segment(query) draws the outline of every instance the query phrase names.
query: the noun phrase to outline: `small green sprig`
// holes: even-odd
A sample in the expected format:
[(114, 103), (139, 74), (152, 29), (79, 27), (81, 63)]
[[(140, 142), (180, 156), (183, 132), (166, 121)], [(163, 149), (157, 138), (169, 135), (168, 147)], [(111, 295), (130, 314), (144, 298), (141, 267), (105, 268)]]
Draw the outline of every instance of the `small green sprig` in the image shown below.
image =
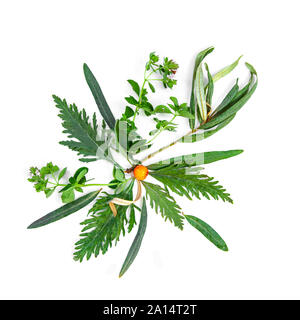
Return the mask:
[[(59, 183), (60, 180), (64, 175), (66, 171), (66, 167), (64, 169), (59, 172), (59, 168), (58, 166), (52, 164), (52, 162), (50, 162), (46, 164), (48, 165), (41, 167), (43, 168), (31, 167), (30, 170), (30, 178), (28, 178), (28, 181), (33, 183), (34, 187), (37, 192), (44, 192), (47, 198), (51, 196), (55, 190), (60, 184)], [(59, 173), (59, 174), (57, 176), (58, 171)]]
[[(155, 90), (154, 82), (158, 81), (163, 83), (164, 88), (173, 88), (173, 86), (177, 84), (177, 81), (173, 78), (179, 66), (173, 60), (166, 57), (160, 64), (160, 57), (153, 52), (149, 54), (149, 59), (145, 65), (144, 78), (141, 87), (137, 82), (133, 80), (128, 80), (128, 82), (132, 88), (136, 95), (136, 97), (130, 96), (126, 97), (125, 100), (133, 107), (128, 106), (126, 107), (125, 112), (122, 116), (122, 120), (126, 120), (132, 117), (132, 121), (134, 122), (141, 109), (142, 109), (147, 117), (156, 113), (154, 109), (152, 104), (148, 101), (148, 92), (146, 88), (146, 84), (154, 94)], [(160, 78), (152, 78), (156, 73)]]
[(65, 166), (61, 171), (57, 165), (53, 165), (50, 161), (47, 165), (39, 169), (36, 167), (30, 167), (30, 173), (31, 177), (27, 181), (34, 183), (34, 187), (37, 192), (43, 191), (48, 199), (53, 193), (58, 188), (61, 195), (61, 199), (63, 203), (67, 203), (71, 202), (75, 200), (75, 191), (83, 193), (83, 188), (87, 187), (102, 186), (115, 186), (119, 184), (119, 181), (114, 181), (108, 184), (88, 184), (88, 182), (94, 179), (87, 180), (86, 175), (88, 172), (88, 167), (82, 167), (77, 170), (73, 176), (70, 176), (67, 183), (60, 183), (61, 179), (65, 176), (67, 169)]
[(158, 105), (154, 110), (156, 114), (169, 114), (173, 117), (169, 120), (161, 120), (155, 117), (153, 119), (156, 123), (156, 129), (153, 130), (149, 132), (149, 135), (154, 137), (148, 141), (148, 144), (151, 144), (155, 138), (156, 139), (164, 130), (175, 132), (176, 130), (177, 125), (173, 122), (178, 116), (190, 119), (194, 119), (194, 116), (190, 113), (188, 108), (187, 103), (185, 103), (179, 104), (178, 99), (175, 97), (170, 97), (170, 99), (172, 103), (167, 103), (168, 106), (164, 105)]

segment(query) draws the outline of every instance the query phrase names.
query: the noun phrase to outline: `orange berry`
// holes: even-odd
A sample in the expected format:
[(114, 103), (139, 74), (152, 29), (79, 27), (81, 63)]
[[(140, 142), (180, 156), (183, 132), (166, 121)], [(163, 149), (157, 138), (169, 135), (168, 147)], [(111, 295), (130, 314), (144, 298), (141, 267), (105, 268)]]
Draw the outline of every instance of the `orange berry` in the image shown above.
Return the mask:
[(148, 173), (148, 171), (147, 167), (146, 167), (142, 165), (137, 165), (134, 169), (133, 174), (134, 172), (134, 177), (138, 180), (143, 180), (147, 177)]

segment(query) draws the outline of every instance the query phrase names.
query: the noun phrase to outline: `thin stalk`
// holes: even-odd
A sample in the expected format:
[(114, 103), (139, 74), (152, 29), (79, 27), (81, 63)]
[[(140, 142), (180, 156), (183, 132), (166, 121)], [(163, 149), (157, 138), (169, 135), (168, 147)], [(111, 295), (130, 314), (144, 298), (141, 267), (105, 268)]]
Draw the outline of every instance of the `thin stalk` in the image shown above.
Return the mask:
[(162, 133), (169, 124), (172, 123), (177, 116), (176, 113), (171, 120), (164, 126), (160, 129), (159, 128), (159, 132), (158, 133), (154, 135), (155, 136), (146, 143), (149, 144), (161, 134), (159, 133)]
[(91, 184), (79, 185), (77, 186), (82, 187), (97, 186), (107, 186), (116, 185), (120, 183), (110, 183), (108, 184)]
[[(141, 101), (143, 89), (144, 89), (146, 82), (150, 81), (149, 80), (149, 78), (152, 74), (158, 70), (159, 69), (152, 69), (154, 70), (147, 75), (149, 76), (146, 76), (146, 69), (144, 75), (144, 79), (140, 92), (138, 102), (138, 106), (136, 108), (135, 113), (134, 111), (133, 122), (134, 122), (136, 118), (137, 113), (140, 108)], [(150, 79), (150, 80), (154, 80), (152, 79)], [(157, 80), (159, 79), (154, 79), (156, 80)]]
[(140, 92), (139, 96), (138, 105), (135, 110), (133, 118), (133, 122), (135, 122), (136, 116), (138, 111), (140, 107), (139, 107), (141, 103), (141, 99), (143, 90), (145, 85), (147, 81), (147, 79), (145, 76), (144, 79)]
[[(98, 186), (107, 186), (116, 185), (120, 183), (110, 183), (108, 184), (87, 184), (83, 185), (79, 184), (75, 186), (77, 187), (83, 187)], [(60, 184), (54, 183), (50, 181), (47, 182), (51, 184), (52, 184), (56, 187), (60, 186), (63, 187), (64, 187), (68, 184)]]
[[(178, 139), (169, 144), (150, 154), (141, 160), (140, 163), (142, 163), (146, 161), (163, 151), (174, 145), (179, 142), (183, 139), (191, 134), (192, 134), (200, 130), (201, 128), (201, 124), (202, 126), (205, 122), (204, 122), (200, 124), (198, 128), (194, 129), (193, 129), (189, 132)], [(213, 116), (209, 114), (207, 119), (206, 122), (212, 117)], [(210, 107), (211, 107), (208, 103), (207, 105)]]
[(197, 128), (192, 130), (178, 139), (167, 145), (152, 153), (147, 156), (140, 161), (142, 163), (146, 161), (163, 151), (174, 145), (179, 142), (187, 136), (188, 136), (193, 133), (197, 132), (200, 128), (200, 127)]

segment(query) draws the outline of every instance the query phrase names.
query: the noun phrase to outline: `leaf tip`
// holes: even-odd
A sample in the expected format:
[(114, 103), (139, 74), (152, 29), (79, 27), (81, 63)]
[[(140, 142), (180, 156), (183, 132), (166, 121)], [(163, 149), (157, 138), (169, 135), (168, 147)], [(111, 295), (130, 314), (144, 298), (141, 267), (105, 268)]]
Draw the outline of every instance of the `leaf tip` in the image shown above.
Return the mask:
[(87, 64), (85, 63), (83, 63), (83, 69), (85, 77), (87, 76), (88, 72), (90, 72), (90, 70)]
[(31, 229), (36, 228), (35, 223), (30, 224), (27, 228), (27, 229)]
[(227, 252), (229, 251), (229, 249), (227, 245), (226, 244), (221, 248), (220, 248), (222, 251)]
[(246, 62), (245, 63), (246, 67), (250, 70), (249, 71), (257, 76), (257, 73), (255, 69), (250, 63)]

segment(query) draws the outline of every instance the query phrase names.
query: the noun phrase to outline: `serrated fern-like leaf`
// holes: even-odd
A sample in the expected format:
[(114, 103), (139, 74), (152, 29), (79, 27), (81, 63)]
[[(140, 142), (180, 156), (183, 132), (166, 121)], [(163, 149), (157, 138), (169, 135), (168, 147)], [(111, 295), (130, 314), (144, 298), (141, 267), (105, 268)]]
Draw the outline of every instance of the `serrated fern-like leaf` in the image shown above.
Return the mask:
[(119, 168), (120, 166), (113, 158), (110, 149), (111, 143), (113, 136), (113, 132), (105, 129), (105, 124), (102, 125), (102, 130), (98, 130), (97, 118), (95, 112), (93, 115), (91, 124), (89, 117), (83, 108), (80, 112), (75, 104), (68, 105), (65, 99), (63, 100), (56, 96), (53, 96), (57, 106), (60, 110), (59, 117), (63, 120), (62, 124), (65, 130), (63, 132), (67, 134), (69, 138), (75, 138), (75, 140), (60, 141), (60, 144), (66, 146), (84, 157), (79, 159), (79, 160), (83, 162), (90, 162), (102, 159), (109, 161)]
[(165, 220), (169, 220), (174, 223), (175, 226), (182, 230), (183, 228), (183, 218), (181, 214), (181, 209), (178, 205), (175, 200), (166, 190), (162, 188), (158, 185), (143, 181), (143, 186), (145, 187), (147, 199), (149, 198), (151, 208), (154, 208), (156, 213), (160, 212), (162, 216)]
[(79, 155), (83, 155), (85, 157), (95, 157), (93, 158), (84, 158), (88, 161), (92, 161), (97, 160), (96, 156), (98, 148), (103, 144), (103, 141), (97, 141), (98, 126), (96, 116), (94, 113), (91, 123), (89, 117), (86, 113), (85, 109), (79, 110), (75, 104), (68, 105), (65, 99), (63, 101), (58, 97), (54, 95), (53, 97), (57, 107), (60, 111), (59, 116), (62, 120), (63, 132), (64, 134), (65, 132), (70, 140), (64, 141), (60, 141), (60, 144), (66, 146), (72, 150), (76, 151)]
[[(105, 254), (110, 247), (112, 247), (113, 242), (117, 243), (120, 239), (121, 234), (125, 235), (125, 225), (129, 224), (126, 214), (128, 207), (126, 206), (117, 206), (117, 216), (114, 217), (108, 203), (115, 195), (107, 193), (99, 197), (99, 198), (90, 210), (91, 216), (80, 224), (84, 226), (80, 235), (81, 239), (75, 243), (74, 260), (78, 260), (81, 262), (86, 256), (87, 260), (94, 254), (96, 258), (100, 253)], [(117, 196), (125, 199), (132, 200), (132, 193), (133, 183), (131, 183), (126, 190)], [(130, 219), (135, 221), (135, 217), (130, 217)], [(132, 230), (133, 226), (130, 226), (130, 231)], [(134, 213), (130, 213), (132, 216)]]
[(208, 177), (207, 175), (199, 174), (194, 174), (193, 172), (189, 172), (189, 169), (181, 168), (172, 168), (168, 167), (157, 171), (152, 171), (148, 173), (162, 183), (172, 191), (191, 200), (193, 196), (201, 200), (201, 195), (209, 200), (211, 196), (215, 200), (221, 199), (228, 202), (233, 203), (233, 201), (230, 196), (222, 186), (218, 184), (218, 181), (214, 181), (212, 177)]

